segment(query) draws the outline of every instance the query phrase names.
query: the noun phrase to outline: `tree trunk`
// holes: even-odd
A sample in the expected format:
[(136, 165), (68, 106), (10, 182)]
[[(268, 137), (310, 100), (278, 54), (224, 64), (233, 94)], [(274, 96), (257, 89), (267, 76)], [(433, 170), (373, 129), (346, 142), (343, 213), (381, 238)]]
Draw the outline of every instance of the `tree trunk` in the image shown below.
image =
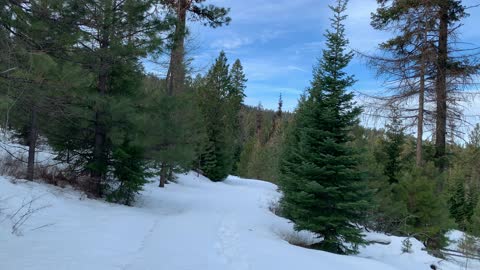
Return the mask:
[[(95, 110), (94, 133), (95, 131), (94, 140), (93, 159), (92, 164), (93, 162), (94, 167), (91, 173), (92, 178), (93, 182), (93, 192), (98, 196), (102, 196), (102, 180), (104, 177), (103, 171), (107, 165), (106, 162), (106, 130), (104, 122), (104, 111), (102, 104), (97, 105)], [(98, 77), (97, 90), (101, 96), (105, 96), (107, 92), (108, 78), (108, 67), (104, 63), (105, 59), (101, 59), (100, 70), (100, 74)]]
[(38, 131), (37, 128), (37, 116), (36, 107), (32, 105), (30, 116), (30, 128), (28, 138), (28, 155), (27, 176), (27, 180), (33, 181), (34, 179), (35, 163), (35, 156)]
[[(95, 113), (94, 130), (95, 134), (94, 136), (93, 163), (94, 168), (91, 173), (93, 184), (92, 190), (98, 197), (102, 196), (102, 180), (104, 177), (103, 171), (107, 165), (106, 162), (106, 145), (105, 147), (106, 139), (106, 130), (104, 122), (104, 118), (103, 105), (101, 104), (96, 106)], [(107, 68), (105, 64), (101, 63), (101, 67), (100, 74), (98, 78), (97, 90), (101, 96), (105, 95), (107, 91), (108, 76), (107, 72)]]
[(418, 109), (417, 130), (416, 153), (416, 166), (419, 167), (423, 166), (423, 138), (424, 116), (425, 90), (426, 62), (425, 55), (427, 52), (427, 27), (425, 26), (423, 37), (423, 45), (422, 43), (423, 48), (421, 53), (420, 74), (419, 100)]
[(102, 114), (98, 109), (95, 114), (95, 135), (94, 140), (93, 159), (93, 163), (92, 161), (94, 167), (91, 172), (93, 183), (92, 191), (98, 196), (102, 196), (102, 190), (101, 186), (102, 180), (104, 176), (102, 172), (105, 165), (105, 136), (106, 138), (104, 126), (102, 122)]
[(424, 102), (425, 86), (425, 82), (424, 75), (423, 75), (420, 82), (421, 86), (420, 85), (419, 100), (418, 118), (417, 127), (417, 132), (416, 153), (416, 163), (417, 167), (419, 167), (423, 166), (423, 136), (424, 114)]
[(168, 166), (167, 168), (166, 163), (162, 162), (161, 164), (160, 177), (159, 187), (164, 189), (167, 178), (167, 174)]
[(174, 181), (173, 166), (169, 164), (168, 167), (168, 172), (167, 183), (168, 185), (168, 181)]
[(169, 67), (167, 75), (167, 90), (169, 95), (176, 95), (181, 94), (184, 88), (185, 76), (185, 67), (184, 62), (185, 52), (184, 43), (186, 32), (186, 18), (188, 7), (188, 0), (178, 0), (177, 7), (177, 21), (174, 34)]
[[(94, 135), (93, 164), (94, 168), (91, 172), (93, 183), (93, 191), (98, 197), (102, 196), (102, 181), (105, 177), (104, 171), (105, 171), (107, 165), (106, 148), (106, 138), (107, 131), (105, 125), (105, 113), (103, 105), (101, 101), (95, 108)], [(105, 96), (108, 92), (109, 74), (110, 68), (109, 59), (101, 53), (99, 59), (99, 66), (97, 87), (97, 91), (101, 97)], [(107, 17), (112, 16), (112, 2), (107, 2), (105, 9), (105, 22), (100, 31), (101, 40), (99, 42), (100, 51), (104, 51), (108, 49), (110, 44), (110, 36), (109, 31), (111, 31), (114, 26), (107, 23)]]
[(439, 39), (438, 46), (436, 88), (436, 122), (435, 141), (436, 151), (435, 155), (437, 162), (437, 166), (442, 172), (447, 168), (446, 156), (446, 141), (447, 119), (447, 85), (446, 81), (447, 75), (448, 41), (448, 27), (449, 19), (448, 15), (449, 7), (449, 3), (442, 3), (440, 6), (439, 17), (440, 21), (439, 30)]

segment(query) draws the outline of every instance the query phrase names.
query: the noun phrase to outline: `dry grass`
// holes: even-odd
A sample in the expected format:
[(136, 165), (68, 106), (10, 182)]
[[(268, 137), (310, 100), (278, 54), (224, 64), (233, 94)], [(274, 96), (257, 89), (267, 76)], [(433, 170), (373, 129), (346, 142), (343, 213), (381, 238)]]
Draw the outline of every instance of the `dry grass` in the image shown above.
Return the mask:
[[(74, 173), (70, 168), (61, 168), (59, 166), (37, 163), (34, 171), (35, 173), (34, 178), (42, 182), (63, 188), (70, 186), (77, 190), (84, 192), (87, 196), (92, 198), (95, 197), (95, 193), (92, 189), (94, 181), (87, 173)], [(14, 179), (25, 179), (27, 170), (26, 157), (14, 157), (10, 155), (4, 155), (0, 157), (0, 175), (10, 176)]]
[(3, 155), (5, 156), (0, 156), (0, 175), (4, 175), (11, 176), (18, 179), (21, 179), (26, 177), (26, 163), (22, 161), (22, 158), (16, 158), (9, 155)]
[(282, 216), (281, 213), (281, 208), (280, 201), (278, 200), (273, 200), (269, 202), (268, 209), (274, 214), (278, 216)]

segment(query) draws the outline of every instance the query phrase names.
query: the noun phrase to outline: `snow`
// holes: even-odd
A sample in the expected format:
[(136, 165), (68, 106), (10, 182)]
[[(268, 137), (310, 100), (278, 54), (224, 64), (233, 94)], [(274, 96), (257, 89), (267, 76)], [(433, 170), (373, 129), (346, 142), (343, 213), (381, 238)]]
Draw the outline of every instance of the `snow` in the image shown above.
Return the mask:
[[(6, 134), (4, 130), (0, 129), (0, 161), (8, 158), (14, 160), (21, 160), (25, 163), (27, 161), (28, 151), (28, 146), (23, 145), (16, 143), (12, 143), (12, 134), (7, 132)], [(53, 152), (48, 145), (39, 145), (36, 152), (35, 159), (35, 163), (39, 166), (48, 166), (52, 165), (59, 166), (58, 162), (54, 160), (55, 156)], [(41, 147), (41, 149), (38, 148)]]
[(453, 230), (449, 232), (448, 231), (447, 236), (450, 240), (450, 242), (446, 249), (448, 250), (448, 253), (453, 255), (448, 256), (449, 260), (464, 267), (461, 269), (480, 269), (480, 261), (478, 260), (472, 259), (470, 255), (466, 257), (453, 256), (458, 254), (464, 255), (465, 252), (476, 255), (477, 258), (480, 257), (480, 239), (474, 238), (476, 241), (474, 245), (475, 246), (470, 248), (479, 251), (476, 253), (472, 250), (465, 250), (464, 246), (463, 249), (461, 243), (466, 240), (467, 235), (463, 232), (457, 230)]
[[(414, 253), (402, 255), (401, 248), (403, 238), (368, 232), (366, 237), (385, 244), (375, 244), (362, 248), (359, 256), (342, 256), (320, 251), (303, 248), (289, 244), (284, 238), (291, 235), (308, 240), (314, 236), (307, 232), (294, 233), (292, 224), (287, 220), (273, 214), (268, 208), (281, 198), (276, 186), (267, 182), (230, 177), (225, 182), (215, 183), (193, 173), (178, 176), (178, 183), (169, 185), (164, 189), (158, 188), (156, 183), (148, 184), (133, 208), (89, 199), (81, 193), (68, 188), (64, 189), (39, 183), (18, 180), (14, 183), (9, 178), (0, 176), (0, 212), (0, 270), (29, 269), (41, 270), (60, 269), (82, 270), (91, 269), (156, 270), (160, 269), (197, 270), (289, 269), (380, 270), (429, 269), (431, 262), (446, 270), (464, 269), (458, 265), (435, 258), (422, 251), (422, 244), (412, 239)], [(32, 208), (45, 207), (32, 215), (17, 233), (11, 233), (13, 224), (17, 219), (8, 218), (23, 204), (35, 198)]]
[(361, 248), (361, 256), (381, 261), (389, 265), (397, 267), (399, 269), (429, 269), (429, 266), (433, 264), (440, 267), (440, 269), (457, 269), (455, 266), (440, 259), (433, 257), (423, 250), (424, 246), (421, 242), (413, 238), (410, 239), (412, 246), (412, 253), (402, 253), (402, 241), (406, 238), (402, 237), (390, 236), (384, 236), (389, 240), (390, 244), (386, 245), (378, 244), (372, 244), (365, 248)]

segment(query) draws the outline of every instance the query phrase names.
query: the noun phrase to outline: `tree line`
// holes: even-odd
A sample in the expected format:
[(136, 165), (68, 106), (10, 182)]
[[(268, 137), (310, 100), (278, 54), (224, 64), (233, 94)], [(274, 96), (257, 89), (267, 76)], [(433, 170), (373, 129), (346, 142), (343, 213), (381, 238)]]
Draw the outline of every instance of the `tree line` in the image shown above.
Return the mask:
[[(37, 148), (40, 140), (46, 140), (56, 154), (55, 160), (69, 166), (65, 177), (82, 182), (90, 194), (130, 205), (153, 170), (158, 175), (161, 188), (174, 177), (174, 172), (193, 170), (202, 171), (209, 178), (216, 181), (224, 180), (234, 165), (234, 155), (239, 143), (235, 130), (239, 123), (239, 115), (243, 100), (246, 79), (239, 59), (231, 65), (222, 51), (206, 75), (195, 77), (188, 72), (185, 47), (187, 33), (186, 20), (191, 19), (212, 27), (219, 27), (230, 23), (229, 9), (208, 4), (203, 0), (190, 1), (150, 0), (135, 1), (127, 0), (74, 0), (70, 1), (46, 0), (0, 1), (0, 84), (2, 127), (12, 131), (21, 143), (28, 146), (27, 168), (25, 178), (31, 180), (39, 176), (35, 164)], [(146, 72), (142, 63), (146, 58), (157, 59), (166, 56), (171, 59), (166, 78)]]
[[(378, 8), (370, 17), (373, 29), (393, 33), (393, 37), (379, 44), (379, 51), (373, 55), (350, 51), (344, 25), (348, 1), (338, 0), (332, 7), (331, 27), (325, 34), (326, 41), (325, 48), (313, 71), (313, 79), (291, 117), (282, 120), (280, 125), (274, 125), (273, 113), (266, 110), (257, 119), (269, 117), (268, 125), (282, 128), (276, 132), (265, 131), (257, 134), (246, 144), (239, 163), (239, 175), (251, 178), (262, 177), (278, 184), (283, 194), (279, 211), (282, 215), (294, 221), (296, 229), (313, 231), (319, 236), (319, 242), (311, 247), (343, 254), (356, 253), (359, 245), (367, 244), (362, 235), (364, 230), (373, 230), (420, 239), (435, 255), (442, 256), (438, 251), (448, 243), (444, 233), (454, 228), (478, 235), (480, 211), (480, 178), (476, 174), (479, 125), (459, 143), (455, 136), (459, 135), (458, 124), (463, 118), (460, 102), (464, 93), (468, 94), (479, 68), (475, 50), (462, 47), (458, 37), (463, 19), (467, 17), (468, 8), (459, 1), (446, 0), (424, 1), (378, 0)], [(366, 60), (368, 65), (385, 81), (385, 89), (377, 96), (368, 96), (374, 101), (362, 107), (356, 104), (351, 88), (355, 82), (354, 77), (347, 73), (346, 69), (355, 52)], [(382, 115), (386, 123), (383, 129), (364, 128), (358, 121), (362, 110), (369, 110), (371, 105), (375, 112)], [(432, 130), (432, 140), (426, 137), (428, 127)]]
[[(378, 8), (372, 15), (372, 28), (395, 35), (381, 44), (377, 55), (362, 55), (385, 82), (385, 91), (374, 98), (376, 106), (385, 115), (386, 126), (379, 130), (361, 126), (359, 115), (368, 108), (359, 106), (351, 89), (357, 79), (345, 70), (357, 52), (350, 51), (345, 25), (348, 0), (336, 0), (331, 9), (331, 24), (325, 35), (325, 47), (313, 71), (313, 78), (294, 112), (285, 112), (281, 95), (275, 111), (243, 104), (247, 79), (239, 59), (230, 64), (225, 53), (221, 52), (206, 74), (196, 76), (189, 71), (186, 53), (187, 20), (200, 21), (211, 28), (229, 24), (228, 9), (205, 4), (205, 0), (67, 0), (0, 0), (0, 112), (3, 129), (13, 131), (21, 143), (28, 146), (26, 179), (35, 179), (35, 154), (39, 140), (46, 140), (55, 152), (57, 160), (68, 165), (69, 177), (85, 183), (91, 194), (130, 206), (150, 176), (157, 175), (160, 188), (175, 179), (175, 173), (194, 170), (215, 181), (222, 181), (230, 174), (271, 181), (278, 185), (283, 195), (279, 213), (293, 221), (297, 230), (309, 230), (317, 234), (319, 242), (311, 247), (343, 254), (355, 253), (365, 243), (362, 230), (373, 230), (420, 239), (432, 251), (446, 246), (445, 233), (452, 227), (480, 235), (480, 174), (477, 170), (480, 150), (480, 126), (476, 127), (465, 144), (458, 144), (454, 138), (457, 122), (463, 118), (459, 100), (479, 71), (473, 52), (458, 45), (457, 34), (468, 10), (459, 0), (377, 0)], [(165, 78), (144, 71), (142, 59), (165, 57), (170, 60)], [(426, 127), (433, 127), (433, 139), (426, 139)], [(408, 133), (413, 125), (416, 133)]]

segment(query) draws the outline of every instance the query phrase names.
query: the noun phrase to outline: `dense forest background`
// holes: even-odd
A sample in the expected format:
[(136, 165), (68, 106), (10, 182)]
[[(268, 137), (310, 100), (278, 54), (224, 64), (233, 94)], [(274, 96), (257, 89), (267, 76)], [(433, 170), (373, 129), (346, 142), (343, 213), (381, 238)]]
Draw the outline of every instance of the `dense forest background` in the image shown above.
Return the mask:
[[(378, 55), (362, 55), (390, 88), (385, 95), (374, 97), (362, 109), (349, 89), (356, 80), (344, 70), (355, 54), (349, 50), (343, 22), (348, 1), (337, 1), (332, 8), (332, 24), (326, 35), (326, 47), (314, 70), (311, 85), (300, 98), (298, 108), (293, 112), (284, 112), (280, 92), (277, 110), (264, 109), (261, 104), (255, 107), (244, 104), (246, 77), (240, 60), (229, 61), (225, 52), (220, 52), (213, 65), (203, 74), (193, 74), (185, 44), (189, 21), (201, 21), (207, 27), (226, 27), (231, 20), (228, 9), (207, 4), (202, 0), (189, 1), (183, 0), (0, 0), (0, 124), (5, 140), (10, 139), (29, 148), (25, 156), (15, 156), (3, 163), (22, 168), (18, 170), (3, 169), (3, 173), (15, 171), (18, 178), (43, 179), (57, 185), (61, 179), (93, 196), (132, 206), (144, 183), (156, 177), (161, 188), (175, 180), (175, 173), (193, 170), (215, 181), (223, 181), (229, 174), (269, 181), (279, 185), (285, 196), (279, 213), (295, 221), (298, 229), (310, 229), (325, 238), (316, 248), (341, 253), (354, 253), (357, 245), (365, 244), (358, 232), (362, 228), (418, 238), (430, 249), (437, 250), (446, 245), (445, 232), (454, 227), (480, 236), (480, 125), (476, 125), (469, 134), (458, 133), (463, 111), (459, 105), (463, 93), (468, 92), (477, 77), (479, 66), (472, 52), (458, 46), (456, 35), (469, 10), (460, 1), (446, 0), (424, 1), (378, 1), (379, 8), (372, 16), (372, 27), (394, 33), (395, 37), (380, 44)], [(386, 124), (378, 129), (362, 126), (358, 118), (371, 104)], [(169, 59), (166, 76), (150, 73), (141, 63), (146, 58), (156, 60)], [(37, 162), (36, 154), (41, 147), (49, 147), (56, 154), (57, 170)], [(433, 127), (430, 135), (423, 127)]]

